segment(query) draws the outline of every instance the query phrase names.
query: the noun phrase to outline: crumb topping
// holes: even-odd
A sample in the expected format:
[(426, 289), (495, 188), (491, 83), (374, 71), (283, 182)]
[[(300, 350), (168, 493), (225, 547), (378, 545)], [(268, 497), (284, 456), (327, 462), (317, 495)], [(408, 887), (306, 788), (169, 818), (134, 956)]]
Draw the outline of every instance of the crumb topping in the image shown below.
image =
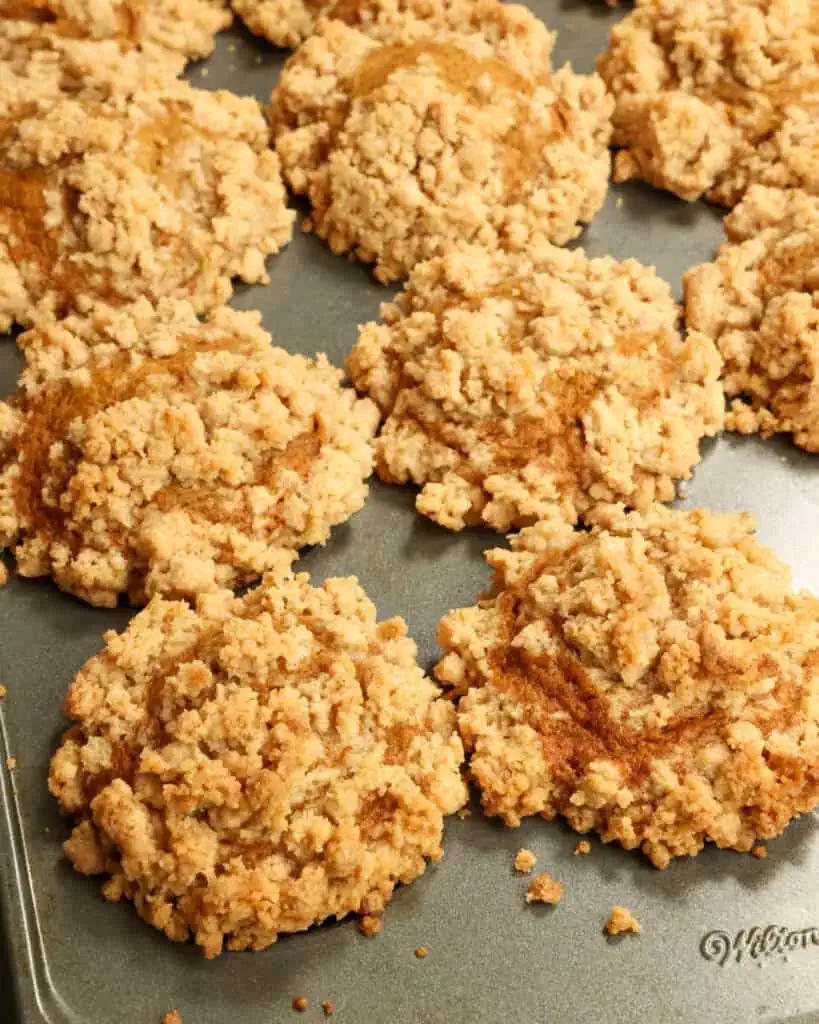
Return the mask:
[(602, 205), (607, 190), (611, 101), (598, 78), (529, 67), (529, 48), (513, 61), (514, 44), (487, 32), (458, 33), (442, 30), (410, 44), (381, 43), (339, 21), (325, 21), (287, 62), (273, 97), (272, 117), (284, 178), (296, 193), (306, 195), (312, 204), (311, 226), (333, 251), (375, 264), (375, 276), (385, 284), (407, 274), (418, 261), (436, 256), (455, 241), (476, 241), (491, 248), (518, 249), (535, 237), (563, 243), (574, 238)]
[(598, 70), (616, 99), (613, 142), (620, 150), (615, 159), (614, 181), (638, 177), (691, 201), (702, 195), (727, 206), (736, 203), (751, 184), (804, 188), (819, 193), (819, 164), (814, 157), (819, 139), (819, 76), (815, 70), (819, 45), (819, 20), (813, 0), (637, 0), (634, 10), (612, 29), (608, 51), (598, 60)]
[(630, 515), (614, 505), (595, 513), (588, 530), (576, 531), (560, 519), (543, 521), (511, 538), (511, 549), (488, 552), (495, 573), (492, 591), (475, 606), (450, 612), (439, 625), (438, 636), (445, 655), (436, 668), (438, 679), (464, 693), (458, 707), (459, 726), (486, 812), (514, 826), (526, 815), (563, 816), (578, 831), (598, 830), (604, 840), (643, 850), (656, 866), (665, 867), (673, 856), (697, 854), (706, 841), (743, 852), (784, 830), (790, 819), (819, 804), (819, 599), (805, 592), (792, 593), (788, 569), (755, 538), (752, 516), (658, 507)]
[(527, 903), (536, 902), (556, 905), (562, 897), (562, 883), (553, 879), (548, 873), (543, 872), (536, 875), (531, 881), (528, 888), (526, 898)]
[(267, 280), (264, 260), (290, 240), (294, 215), (286, 206), (277, 157), (268, 147), (268, 129), (257, 102), (228, 93), (197, 91), (182, 81), (157, 88), (111, 95), (102, 102), (65, 96), (18, 108), (14, 93), (0, 97), (0, 119), (10, 119), (10, 129), (0, 134), (0, 331), (17, 322), (28, 326), (35, 316), (87, 310), (98, 300), (120, 305), (142, 296), (154, 299), (167, 295), (189, 299), (199, 313), (220, 304), (231, 295), (234, 276), (251, 283)]
[(536, 856), (530, 849), (522, 848), (517, 851), (513, 865), (516, 872), (523, 873), (529, 873), (535, 867), (536, 861)]
[(628, 909), (622, 906), (613, 906), (611, 910), (606, 926), (606, 930), (609, 935), (614, 936), (624, 933), (630, 933), (639, 934), (641, 931), (641, 926), (639, 922), (631, 913)]
[(573, 851), (573, 856), (585, 856), (591, 853), (591, 845), (589, 841), (586, 840), (582, 840), (578, 842)]
[(415, 647), (401, 618), (378, 623), (375, 608), (353, 578), (329, 579), (316, 588), (302, 575), (269, 577), (240, 599), (225, 591), (201, 598), (196, 608), (156, 597), (122, 634), (107, 633), (105, 650), (85, 664), (69, 688), (65, 710), (74, 723), (50, 763), (49, 788), (77, 825), (64, 848), (77, 872), (108, 875), (103, 891), (108, 900), (131, 899), (141, 917), (177, 942), (192, 937), (210, 958), (226, 948), (263, 950), (281, 933), (300, 931), (328, 917), (359, 913), (379, 916), (397, 883), (409, 883), (424, 871), (426, 860), (440, 858), (443, 816), (454, 812), (467, 798), (459, 770), (463, 754), (450, 704), (417, 665)]
[(723, 383), (727, 397), (732, 400), (725, 426), (743, 433), (759, 432), (766, 437), (778, 432), (792, 433), (795, 443), (809, 451), (819, 452), (819, 231), (819, 198), (797, 189), (783, 190), (754, 186), (723, 223), (728, 239), (713, 262), (693, 268), (685, 275), (685, 307), (688, 326), (715, 341), (725, 361)]
[(545, 244), (514, 255), (465, 245), (415, 268), (404, 291), (381, 309), (382, 322), (364, 324), (346, 365), (355, 386), (376, 401), (386, 418), (377, 442), (376, 470), (386, 482), (420, 484), (417, 510), (450, 530), (481, 523), (503, 532), (559, 511), (572, 521), (601, 502), (620, 500), (640, 509), (675, 497), (675, 481), (688, 478), (699, 459), (699, 440), (720, 430), (724, 414), (719, 355), (711, 340), (699, 335), (683, 340), (678, 327), (679, 311), (668, 285), (651, 270), (633, 260), (589, 259), (581, 250), (567, 251)]
[(74, 317), (33, 330), (20, 337), (27, 361), (17, 398), (0, 407), (0, 544), (13, 547), (19, 573), (26, 576), (52, 575), (60, 587), (95, 605), (115, 606), (121, 593), (141, 604), (157, 593), (181, 598), (254, 580), (269, 569), (286, 566), (303, 545), (325, 543), (331, 526), (345, 520), (365, 503), (378, 410), (339, 385), (343, 375), (320, 355), (315, 361), (274, 348), (257, 315), (218, 308), (205, 323), (198, 321), (190, 304), (165, 299), (156, 310), (145, 301), (123, 311), (98, 307), (91, 318)]
[(193, 59), (205, 57), (213, 50), (215, 34), (230, 25), (232, 17), (225, 0), (0, 0), (0, 21), (3, 25), (2, 33), (11, 29), (21, 41), (26, 37), (34, 41), (52, 41), (56, 39), (114, 42), (123, 54), (137, 48), (157, 58), (174, 59), (178, 56)]
[(320, 18), (336, 19), (381, 42), (410, 44), (444, 30), (466, 34), (475, 33), (482, 35), (506, 57), (513, 60), (527, 60), (530, 67), (548, 70), (555, 35), (523, 5), (502, 3), (497, 0), (232, 0), (233, 7), (251, 30), (280, 46), (296, 46), (313, 32)]

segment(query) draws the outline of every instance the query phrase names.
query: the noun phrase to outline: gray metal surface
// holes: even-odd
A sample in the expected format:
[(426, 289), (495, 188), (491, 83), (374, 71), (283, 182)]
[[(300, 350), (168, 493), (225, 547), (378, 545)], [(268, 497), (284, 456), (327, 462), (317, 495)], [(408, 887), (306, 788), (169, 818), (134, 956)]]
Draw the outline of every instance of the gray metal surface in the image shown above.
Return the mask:
[[(499, 1022), (686, 1022), (819, 1021), (819, 931), (755, 946), (750, 929), (777, 926), (793, 933), (819, 927), (819, 835), (813, 815), (794, 823), (763, 860), (712, 850), (659, 873), (638, 855), (594, 842), (591, 857), (573, 858), (576, 836), (564, 826), (534, 819), (515, 832), (476, 815), (447, 824), (446, 859), (394, 896), (381, 937), (366, 940), (351, 921), (287, 938), (262, 954), (228, 954), (207, 963), (193, 946), (175, 946), (138, 920), (130, 905), (108, 906), (99, 895), (99, 883), (72, 874), (59, 849), (67, 829), (46, 789), (47, 762), (65, 725), (60, 704), (71, 676), (100, 646), (104, 630), (124, 627), (130, 612), (94, 610), (59, 592), (47, 581), (14, 581), (0, 593), (0, 677), (10, 692), (0, 711), (0, 893), (3, 903), (11, 984), (0, 962), (0, 1021), (63, 1024), (157, 1024), (162, 1013), (177, 1006), (186, 1024), (268, 1024), (297, 1018), (290, 1001), (300, 993), (311, 1001), (303, 1020), (322, 1020), (320, 1001), (333, 1000), (339, 1021), (397, 1024)], [(450, 534), (413, 514), (411, 491), (373, 483), (367, 507), (300, 563), (317, 577), (355, 573), (384, 615), (405, 615), (427, 666), (435, 660), (434, 624), (447, 609), (470, 602), (488, 578), (481, 552), (498, 538), (479, 531)], [(819, 462), (783, 442), (724, 437), (707, 445), (686, 500), (759, 514), (761, 536), (794, 567), (797, 584), (819, 588), (819, 548), (814, 541), (819, 493)], [(354, 339), (356, 324), (374, 316), (386, 291), (373, 283), (365, 268), (336, 258), (311, 236), (300, 236), (272, 263), (270, 286), (242, 291), (235, 304), (260, 308), (277, 342), (300, 353), (323, 351), (340, 364)], [(701, 203), (692, 207), (637, 185), (615, 189), (583, 241), (589, 252), (652, 262), (676, 286), (685, 268), (710, 257), (721, 235), (719, 214)], [(237, 30), (223, 37), (204, 77), (194, 68), (191, 79), (208, 88), (225, 86), (266, 99), (282, 58), (268, 47)], [(532, 4), (561, 33), (557, 56), (589, 71), (615, 15), (593, 0)], [(539, 863), (565, 882), (565, 898), (556, 909), (525, 907), (525, 880), (510, 869), (514, 852), (523, 844), (536, 851)], [(613, 903), (626, 904), (643, 923), (642, 936), (610, 940), (601, 931)], [(0, 348), (0, 386), (10, 391), (19, 360), (8, 340)], [(742, 929), (746, 940), (721, 964), (728, 945)], [(10, 754), (19, 761), (13, 774), (1, 768)], [(412, 955), (419, 944), (431, 951), (424, 961)]]

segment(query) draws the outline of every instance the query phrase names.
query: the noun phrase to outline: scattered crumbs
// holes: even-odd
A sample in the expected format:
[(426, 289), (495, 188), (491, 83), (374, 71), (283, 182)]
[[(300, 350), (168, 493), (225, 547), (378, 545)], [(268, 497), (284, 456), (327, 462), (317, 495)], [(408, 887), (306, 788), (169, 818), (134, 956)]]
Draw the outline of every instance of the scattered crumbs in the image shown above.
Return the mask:
[(365, 914), (359, 918), (359, 931), (364, 935), (370, 937), (374, 936), (380, 933), (383, 927), (382, 918), (377, 915)]
[(6, 686), (0, 683), (0, 702), (7, 697), (8, 691)]
[(472, 812), (470, 807), (466, 806), (460, 808), (456, 813), (459, 819), (464, 820), (471, 817)]
[(232, 42), (228, 44), (227, 49), (229, 53), (235, 53), (236, 51), (236, 44)]
[(624, 202), (624, 198), (621, 196), (617, 196), (615, 200), (615, 207), (618, 209), (622, 209)]
[(631, 932), (637, 934), (641, 933), (641, 926), (639, 922), (631, 913), (628, 909), (622, 906), (615, 905), (611, 909), (606, 926), (607, 933), (612, 936), (627, 932)]
[(590, 854), (591, 850), (591, 843), (587, 840), (584, 839), (578, 842), (573, 852), (573, 856), (584, 856)]
[(204, 67), (200, 69), (200, 76), (203, 78), (207, 78), (209, 74), (209, 71), (208, 67)]
[(306, 1011), (309, 1006), (308, 1000), (303, 996), (298, 996), (293, 999), (292, 1004), (293, 1009), (300, 1013)]
[(6, 759), (6, 766), (9, 771), (13, 771), (17, 769), (18, 765), (18, 761), (16, 757), (11, 756)]
[(414, 950), (414, 954), (416, 958), (420, 959), (424, 959), (428, 956), (429, 952), (427, 948), (423, 946), (419, 946)]
[(9, 578), (9, 574), (8, 569), (4, 563), (0, 562), (0, 587), (5, 586), (8, 582)]
[(161, 1024), (182, 1024), (182, 1018), (178, 1010), (174, 1009), (164, 1014), (161, 1020)]
[(517, 851), (513, 864), (514, 868), (517, 872), (529, 874), (536, 864), (536, 856), (532, 850), (522, 848)]
[(768, 855), (768, 851), (766, 847), (758, 844), (753, 847), (751, 851), (752, 856), (758, 859), (765, 859)]
[(537, 902), (555, 905), (560, 901), (562, 894), (562, 883), (553, 879), (548, 873), (543, 872), (536, 875), (530, 883), (526, 897), (526, 903)]
[(325, 1017), (329, 1017), (333, 1015), (335, 1011), (335, 1004), (329, 1000), (323, 1002), (321, 1006)]

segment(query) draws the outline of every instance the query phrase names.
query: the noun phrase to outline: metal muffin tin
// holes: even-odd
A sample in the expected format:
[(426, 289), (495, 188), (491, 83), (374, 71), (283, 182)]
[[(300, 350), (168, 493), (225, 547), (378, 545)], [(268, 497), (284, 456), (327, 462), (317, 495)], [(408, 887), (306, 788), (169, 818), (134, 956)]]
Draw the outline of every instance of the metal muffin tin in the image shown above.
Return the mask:
[[(513, 831), (479, 815), (447, 821), (445, 858), (411, 886), (397, 890), (378, 938), (364, 938), (351, 920), (282, 939), (264, 953), (227, 953), (208, 963), (193, 945), (174, 945), (140, 921), (130, 904), (105, 905), (97, 881), (73, 874), (59, 847), (68, 830), (46, 788), (47, 763), (64, 727), (62, 700), (73, 673), (102, 646), (103, 631), (125, 627), (132, 610), (94, 610), (42, 581), (13, 580), (0, 594), (0, 678), (9, 691), (0, 708), (0, 898), (6, 955), (0, 954), (0, 1020), (5, 1024), (157, 1024), (163, 1012), (178, 1007), (185, 1024), (267, 1024), (286, 1020), (322, 1021), (321, 1001), (333, 1001), (338, 1021), (399, 1024), (687, 1022), (819, 1021), (819, 829), (814, 815), (805, 816), (770, 844), (766, 861), (712, 849), (658, 872), (640, 855), (593, 841), (590, 857), (571, 856), (578, 837), (563, 825), (532, 818)], [(330, 575), (357, 574), (382, 616), (404, 615), (427, 668), (436, 659), (435, 624), (448, 609), (470, 603), (489, 577), (481, 552), (501, 539), (485, 531), (446, 532), (413, 512), (414, 491), (373, 482), (367, 507), (298, 563), (318, 580)], [(757, 513), (760, 536), (793, 566), (796, 585), (819, 588), (819, 549), (814, 534), (819, 503), (819, 459), (796, 450), (787, 439), (763, 441), (726, 435), (707, 443), (684, 502)], [(357, 324), (374, 317), (389, 291), (374, 283), (365, 267), (332, 256), (317, 238), (300, 234), (270, 265), (270, 285), (240, 290), (234, 305), (259, 308), (277, 343), (307, 355), (322, 351), (341, 365), (355, 338)], [(606, 205), (581, 240), (589, 254), (633, 257), (653, 265), (677, 289), (685, 269), (712, 256), (721, 239), (721, 212), (702, 203), (689, 205), (638, 184), (612, 188)], [(214, 56), (189, 72), (194, 84), (268, 98), (285, 55), (237, 28), (221, 36)], [(556, 58), (589, 72), (618, 14), (595, 0), (544, 0), (530, 4), (559, 34)], [(512, 871), (513, 853), (523, 845), (536, 851), (539, 865), (564, 881), (564, 898), (556, 909), (525, 905), (526, 880)], [(642, 935), (608, 939), (602, 931), (609, 908), (618, 903), (632, 909), (643, 925)], [(11, 392), (21, 361), (10, 338), (0, 348), (0, 383)], [(290, 1005), (297, 994), (309, 999), (310, 1009), (298, 1016)], [(423, 961), (412, 954), (422, 944), (430, 953)]]

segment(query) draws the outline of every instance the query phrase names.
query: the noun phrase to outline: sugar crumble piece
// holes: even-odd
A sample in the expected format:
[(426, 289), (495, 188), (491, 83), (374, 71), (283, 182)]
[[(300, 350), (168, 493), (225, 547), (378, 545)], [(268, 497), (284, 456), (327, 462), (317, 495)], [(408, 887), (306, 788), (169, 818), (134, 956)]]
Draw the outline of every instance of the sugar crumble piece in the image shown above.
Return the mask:
[(573, 854), (575, 856), (584, 856), (590, 854), (591, 850), (591, 845), (589, 841), (584, 839), (578, 842), (574, 849)]
[(309, 1001), (303, 996), (296, 996), (292, 1002), (292, 1008), (298, 1012), (303, 1013), (309, 1008)]
[(328, 1000), (323, 1002), (322, 1002), (321, 1006), (324, 1016), (327, 1017), (333, 1016), (335, 1009), (335, 1004)]
[(359, 918), (358, 926), (361, 934), (368, 937), (373, 937), (377, 935), (382, 931), (383, 925), (383, 921), (381, 915), (365, 914)]
[(546, 871), (536, 875), (531, 881), (528, 888), (526, 898), (527, 903), (537, 902), (555, 905), (559, 902), (562, 896), (562, 883), (553, 879)]
[(0, 701), (4, 700), (8, 696), (8, 691), (6, 686), (0, 683)]
[(515, 871), (527, 874), (532, 871), (536, 863), (536, 856), (533, 851), (525, 848), (520, 848), (516, 853), (513, 864)]
[(641, 931), (641, 926), (639, 922), (626, 907), (615, 905), (611, 909), (605, 928), (606, 932), (610, 935), (613, 936), (623, 933), (632, 933), (639, 934)]
[(419, 946), (414, 950), (414, 954), (417, 959), (424, 959), (428, 957), (429, 952), (427, 948), (423, 946)]
[(766, 847), (762, 845), (755, 845), (751, 851), (752, 856), (757, 859), (766, 859), (768, 855), (768, 851)]
[(182, 1018), (178, 1010), (174, 1009), (164, 1014), (162, 1018), (161, 1024), (182, 1024)]
[(18, 765), (18, 759), (14, 756), (9, 756), (6, 760), (6, 766), (9, 771), (13, 771), (17, 769)]
[(8, 583), (9, 577), (9, 573), (8, 569), (4, 563), (0, 562), (0, 587), (4, 586)]

